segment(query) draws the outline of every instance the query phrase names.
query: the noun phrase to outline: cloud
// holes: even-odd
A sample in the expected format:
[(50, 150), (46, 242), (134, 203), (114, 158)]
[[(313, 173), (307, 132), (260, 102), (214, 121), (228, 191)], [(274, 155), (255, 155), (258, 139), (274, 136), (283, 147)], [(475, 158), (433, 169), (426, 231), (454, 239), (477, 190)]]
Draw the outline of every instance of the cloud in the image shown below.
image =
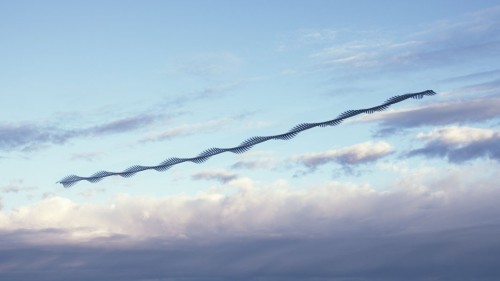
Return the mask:
[(15, 149), (30, 150), (47, 143), (57, 144), (64, 143), (71, 135), (71, 133), (58, 130), (58, 129), (46, 127), (40, 127), (34, 124), (0, 124), (0, 149), (9, 151)]
[(111, 134), (120, 133), (131, 131), (143, 128), (153, 123), (157, 120), (159, 116), (144, 114), (146, 115), (138, 115), (130, 117), (119, 119), (111, 122), (98, 125), (84, 130), (79, 133), (83, 134), (95, 135), (95, 136)]
[(497, 264), (500, 257), (500, 229), (497, 175), (498, 165), (472, 165), (472, 167), (453, 167), (446, 170), (412, 171), (394, 182), (395, 186), (382, 191), (365, 184), (328, 182), (301, 189), (282, 181), (264, 185), (244, 178), (227, 183), (236, 188), (233, 193), (209, 192), (191, 196), (177, 195), (159, 197), (120, 195), (108, 203), (80, 203), (61, 197), (54, 197), (7, 212), (0, 212), (0, 241), (2, 277), (11, 280), (59, 280), (86, 280), (98, 278), (109, 280), (168, 280), (174, 278), (185, 280), (333, 280), (340, 277), (355, 280), (426, 280), (443, 279), (466, 280), (474, 279), (493, 280), (500, 274)]
[(333, 162), (341, 165), (345, 167), (373, 162), (390, 154), (393, 152), (390, 144), (381, 141), (376, 143), (367, 142), (354, 145), (340, 149), (327, 151), (316, 153), (310, 153), (298, 156), (294, 156), (291, 160), (305, 166), (310, 169), (313, 170), (322, 165)]
[(231, 164), (231, 168), (236, 169), (247, 169), (252, 170), (263, 169), (267, 169), (275, 167), (276, 163), (275, 164), (273, 160), (267, 159), (259, 159), (255, 160), (242, 160), (237, 162), (232, 165)]
[(102, 155), (102, 153), (98, 152), (83, 152), (79, 153), (73, 153), (71, 156), (71, 160), (78, 160), (93, 161), (101, 157)]
[(223, 96), (226, 93), (233, 90), (242, 84), (245, 81), (239, 80), (234, 82), (221, 84), (215, 86), (211, 86), (203, 88), (197, 91), (195, 91), (172, 98), (164, 100), (160, 105), (161, 108), (168, 107), (173, 107), (178, 108), (186, 106), (188, 104), (192, 105), (193, 102), (200, 101), (213, 101), (213, 100)]
[(460, 163), (478, 158), (489, 158), (500, 162), (500, 131), (496, 131), (478, 128), (450, 126), (438, 129), (426, 134), (417, 134), (418, 139), (428, 140), (424, 147), (410, 151), (407, 155), (411, 156), (440, 157), (447, 158), (449, 162)]
[(329, 29), (302, 29), (297, 32), (297, 41), (304, 44), (320, 43), (332, 41), (335, 39), (338, 32), (337, 30)]
[(142, 114), (124, 118), (86, 128), (76, 129), (68, 129), (52, 126), (39, 125), (35, 123), (13, 124), (0, 124), (0, 150), (12, 151), (13, 150), (19, 150), (26, 151), (35, 150), (45, 145), (63, 144), (71, 139), (82, 137), (94, 137), (127, 132), (141, 129), (155, 122), (164, 117), (156, 115)]
[[(457, 19), (430, 23), (422, 29), (408, 34), (400, 34), (399, 38), (393, 38), (379, 32), (372, 32), (349, 30), (337, 32), (336, 37), (340, 39), (332, 46), (326, 47), (312, 54), (311, 57), (315, 62), (314, 68), (327, 70), (332, 69), (346, 69), (353, 68), (358, 72), (363, 69), (370, 70), (377, 70), (396, 71), (449, 65), (473, 60), (494, 58), (499, 56), (500, 42), (500, 7), (496, 6)], [(363, 38), (363, 40), (351, 40), (354, 38)], [(351, 36), (357, 32), (357, 36)]]
[(175, 73), (179, 73), (208, 78), (219, 77), (226, 75), (235, 73), (240, 67), (242, 60), (240, 57), (232, 53), (226, 52), (222, 52), (220, 53), (201, 53), (185, 56), (172, 71)]
[(193, 174), (191, 178), (195, 180), (213, 180), (218, 181), (224, 184), (229, 182), (238, 178), (238, 175), (230, 172), (226, 170), (209, 170)]
[(25, 185), (23, 182), (23, 180), (15, 180), (17, 181), (13, 181), (8, 184), (4, 186), (0, 187), (0, 191), (3, 193), (17, 193), (27, 191), (31, 191), (36, 189), (36, 187), (29, 186), (25, 186)]
[(272, 169), (276, 168), (279, 164), (278, 157), (271, 152), (267, 151), (260, 151), (251, 151), (239, 156), (241, 160), (238, 161), (231, 166), (231, 168), (236, 169), (247, 169), (251, 170), (264, 169)]
[(296, 49), (304, 46), (311, 45), (320, 45), (334, 42), (338, 34), (343, 30), (328, 29), (302, 28), (285, 35), (275, 48), (275, 51), (280, 52), (284, 52)]
[(494, 119), (500, 117), (500, 97), (490, 97), (444, 102), (408, 109), (388, 111), (373, 115), (368, 116), (358, 119), (359, 122), (367, 122), (378, 121), (381, 128), (377, 131), (377, 135), (381, 136), (394, 133), (405, 129), (422, 126), (431, 126), (440, 125), (459, 124), (484, 121)]
[(484, 71), (472, 73), (464, 75), (449, 78), (441, 80), (441, 82), (463, 82), (463, 81), (479, 79), (485, 78), (498, 77), (499, 74), (500, 76), (500, 69), (494, 69), (492, 70)]
[(186, 136), (200, 133), (205, 132), (212, 132), (218, 130), (232, 121), (231, 119), (225, 118), (224, 119), (220, 119), (208, 121), (203, 123), (187, 124), (182, 125), (162, 132), (154, 133), (140, 140), (140, 142), (148, 142), (168, 140), (169, 139), (182, 136)]
[[(466, 85), (458, 88), (453, 89), (450, 91), (442, 93), (443, 95), (448, 96), (452, 95), (455, 96), (471, 97), (478, 98), (482, 97), (487, 98), (496, 97), (500, 96), (500, 77), (492, 80), (479, 82), (478, 83)], [(482, 74), (478, 73), (477, 75), (478, 79)], [(476, 76), (475, 74), (471, 74), (472, 77)], [(468, 80), (465, 77), (464, 80)]]

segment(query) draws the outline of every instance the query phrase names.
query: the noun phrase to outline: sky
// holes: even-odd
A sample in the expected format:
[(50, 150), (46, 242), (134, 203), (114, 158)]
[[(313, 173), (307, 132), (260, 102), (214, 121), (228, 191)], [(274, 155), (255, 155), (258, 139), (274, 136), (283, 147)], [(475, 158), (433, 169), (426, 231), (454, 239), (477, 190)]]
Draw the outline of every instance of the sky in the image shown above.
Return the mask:
[[(498, 183), (500, 160), (500, 5), (497, 1), (123, 1), (20, 1), (0, 1), (0, 280), (108, 280), (144, 281), (309, 280), (313, 281), (416, 280), (498, 280), (500, 276), (500, 187)], [(181, 163), (164, 172), (145, 171), (128, 178), (113, 176), (96, 183), (82, 181), (67, 189), (57, 182), (69, 175), (89, 176), (101, 170), (120, 172), (133, 165), (156, 165), (171, 157), (193, 157), (211, 147), (234, 147), (249, 137), (282, 134), (299, 123), (331, 120), (346, 110), (367, 108), (384, 103), (389, 97), (432, 89), (437, 95), (395, 103), (386, 111), (353, 117), (336, 126), (309, 129), (289, 141), (273, 140), (257, 145), (244, 154), (222, 153), (201, 164)]]

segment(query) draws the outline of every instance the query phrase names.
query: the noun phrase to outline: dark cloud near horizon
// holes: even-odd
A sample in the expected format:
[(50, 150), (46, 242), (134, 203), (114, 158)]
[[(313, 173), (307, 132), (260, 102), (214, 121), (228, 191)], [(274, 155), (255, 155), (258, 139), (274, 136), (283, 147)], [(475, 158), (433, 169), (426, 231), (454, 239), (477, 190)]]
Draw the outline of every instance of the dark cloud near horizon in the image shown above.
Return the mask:
[[(404, 175), (393, 191), (379, 190), (359, 185), (333, 183), (306, 189), (266, 185), (261, 188), (245, 187), (226, 195), (205, 193), (195, 196), (139, 197), (127, 196), (105, 205), (84, 203), (80, 204), (64, 198), (52, 198), (24, 208), (22, 212), (2, 212), (4, 226), (0, 232), (0, 280), (108, 280), (140, 281), (147, 280), (280, 280), (343, 280), (496, 280), (500, 274), (498, 263), (500, 256), (500, 225), (498, 197), (500, 193), (497, 182), (496, 167), (473, 166), (447, 169), (430, 177), (423, 176), (421, 172)], [(46, 219), (50, 215), (50, 224)]]
[(20, 243), (18, 238), (57, 232), (53, 230), (22, 232), (4, 232), (0, 234), (2, 255), (0, 265), (3, 269), (0, 279), (9, 281), (26, 280), (54, 281), (63, 280), (118, 280), (131, 281), (154, 280), (219, 280), (266, 280), (270, 281), (295, 280), (430, 280), (496, 280), (500, 274), (498, 263), (500, 255), (500, 224), (459, 228), (437, 232), (424, 232), (409, 234), (386, 235), (367, 231), (348, 235), (319, 237), (232, 238), (214, 243), (208, 243), (191, 239), (176, 242), (154, 239), (123, 247), (112, 246), (126, 237), (110, 237), (80, 245), (62, 244), (51, 245)]

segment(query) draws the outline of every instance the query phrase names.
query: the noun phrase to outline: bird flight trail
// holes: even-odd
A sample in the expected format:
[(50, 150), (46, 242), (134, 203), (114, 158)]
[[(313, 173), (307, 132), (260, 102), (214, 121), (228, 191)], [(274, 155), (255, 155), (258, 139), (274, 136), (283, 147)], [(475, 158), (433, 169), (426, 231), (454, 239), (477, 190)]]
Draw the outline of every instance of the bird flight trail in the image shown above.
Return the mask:
[(218, 154), (229, 152), (239, 154), (247, 151), (257, 144), (271, 140), (287, 140), (291, 139), (303, 131), (318, 127), (336, 126), (346, 119), (351, 118), (360, 114), (370, 114), (379, 111), (384, 111), (392, 105), (411, 98), (416, 99), (420, 99), (426, 96), (437, 95), (433, 90), (427, 90), (421, 92), (398, 95), (387, 99), (385, 103), (370, 108), (354, 110), (348, 110), (340, 114), (334, 119), (317, 123), (302, 123), (295, 126), (285, 133), (268, 136), (255, 136), (247, 139), (237, 146), (229, 148), (210, 148), (205, 150), (196, 156), (191, 158), (169, 158), (165, 160), (157, 165), (151, 166), (134, 165), (120, 172), (99, 171), (90, 176), (86, 177), (71, 175), (65, 177), (58, 182), (66, 188), (70, 187), (80, 181), (85, 180), (94, 183), (99, 181), (106, 177), (113, 176), (131, 177), (137, 173), (147, 170), (155, 170), (161, 172), (165, 171), (175, 165), (185, 162), (191, 162), (199, 164)]

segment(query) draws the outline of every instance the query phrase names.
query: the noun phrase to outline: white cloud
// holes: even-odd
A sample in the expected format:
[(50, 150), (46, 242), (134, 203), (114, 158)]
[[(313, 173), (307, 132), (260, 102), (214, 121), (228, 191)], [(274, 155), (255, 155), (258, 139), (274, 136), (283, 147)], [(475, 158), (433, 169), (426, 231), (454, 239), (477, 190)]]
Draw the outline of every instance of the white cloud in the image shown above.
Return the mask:
[[(469, 170), (465, 167), (450, 170), (444, 173), (405, 175), (404, 185), (388, 191), (379, 191), (369, 185), (331, 182), (304, 189), (295, 188), (285, 181), (278, 181), (269, 185), (263, 185), (246, 178), (230, 181), (227, 186), (233, 188), (234, 192), (227, 194), (222, 191), (211, 191), (193, 196), (181, 195), (161, 197), (119, 195), (109, 203), (78, 203), (66, 198), (56, 196), (0, 214), (0, 227), (4, 230), (28, 229), (33, 230), (56, 229), (67, 231), (72, 235), (67, 238), (76, 240), (124, 235), (132, 239), (191, 239), (202, 236), (207, 239), (244, 236), (255, 237), (268, 237), (276, 235), (322, 236), (355, 231), (359, 228), (371, 228), (375, 233), (388, 232), (436, 231), (454, 227), (473, 225), (493, 219), (490, 212), (498, 206), (491, 196), (499, 192), (493, 173), (486, 177), (477, 178), (478, 168)], [(482, 213), (487, 217), (477, 217), (473, 214), (467, 217), (461, 217), (463, 208), (476, 208), (475, 215)], [(476, 176), (464, 181), (456, 180), (459, 174)], [(447, 223), (440, 222), (440, 217), (448, 217)], [(473, 179), (476, 185), (468, 186)]]
[(473, 142), (488, 140), (489, 139), (500, 136), (500, 132), (496, 132), (488, 129), (468, 127), (451, 126), (433, 130), (432, 132), (426, 133), (419, 133), (416, 138), (427, 140), (437, 140), (445, 144), (455, 145), (466, 144)]
[(436, 129), (431, 132), (418, 134), (416, 138), (426, 140), (425, 146), (411, 151), (406, 155), (413, 156), (418, 155), (428, 157), (440, 157), (448, 159), (449, 162), (460, 163), (479, 158), (488, 158), (493, 160), (500, 161), (500, 131), (478, 128), (452, 126)]

